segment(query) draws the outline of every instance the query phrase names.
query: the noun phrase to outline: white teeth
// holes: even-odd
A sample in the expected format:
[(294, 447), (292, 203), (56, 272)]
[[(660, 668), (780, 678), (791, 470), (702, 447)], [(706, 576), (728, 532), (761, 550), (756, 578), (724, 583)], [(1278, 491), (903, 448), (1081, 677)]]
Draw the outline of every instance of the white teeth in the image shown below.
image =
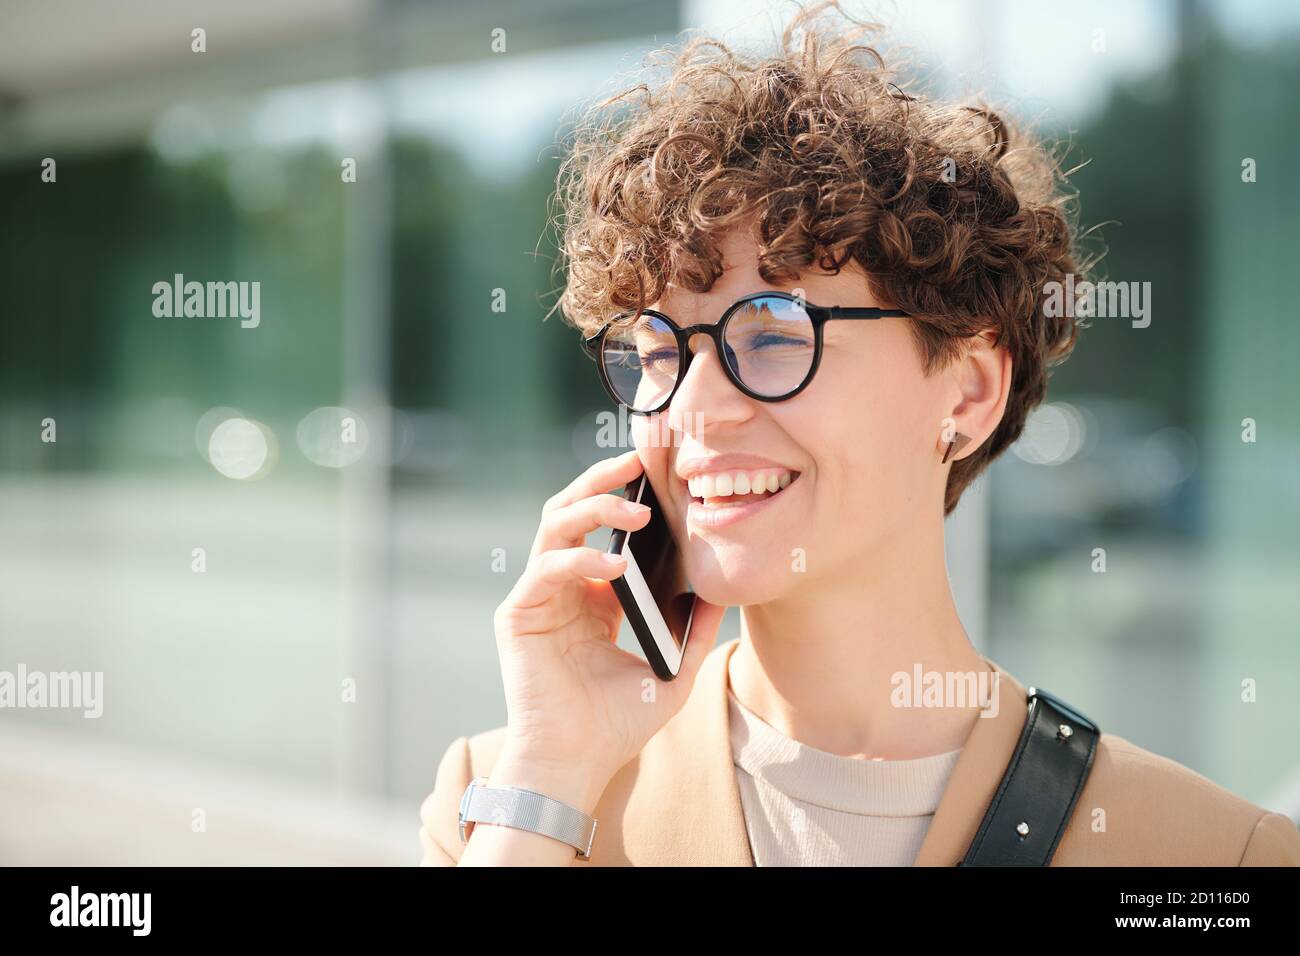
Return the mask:
[(789, 486), (795, 475), (787, 470), (748, 472), (718, 473), (693, 476), (686, 482), (692, 497), (705, 499), (729, 497), (735, 495), (774, 493)]

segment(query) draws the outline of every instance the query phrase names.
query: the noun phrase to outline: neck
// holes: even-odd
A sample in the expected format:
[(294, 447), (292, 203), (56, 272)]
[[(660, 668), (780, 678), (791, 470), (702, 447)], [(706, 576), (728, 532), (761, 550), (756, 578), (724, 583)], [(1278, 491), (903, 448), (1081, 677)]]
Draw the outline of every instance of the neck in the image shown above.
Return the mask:
[(915, 528), (839, 569), (812, 576), (778, 600), (742, 608), (741, 642), (731, 656), (728, 675), (732, 691), (745, 706), (786, 736), (832, 754), (880, 759), (912, 759), (951, 751), (962, 747), (980, 711), (977, 703), (943, 700), (944, 706), (895, 707), (893, 675), (903, 672), (910, 682), (918, 666), (925, 673), (979, 673), (990, 668), (972, 646), (959, 619), (949, 585), (944, 554), (942, 517), (919, 535)]

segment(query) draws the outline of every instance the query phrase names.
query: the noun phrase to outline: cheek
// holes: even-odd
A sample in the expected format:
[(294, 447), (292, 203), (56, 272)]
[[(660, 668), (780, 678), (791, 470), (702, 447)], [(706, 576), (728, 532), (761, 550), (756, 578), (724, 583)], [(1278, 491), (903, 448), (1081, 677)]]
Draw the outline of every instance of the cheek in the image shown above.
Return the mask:
[[(818, 469), (818, 496), (845, 519), (843, 527), (856, 528), (879, 523), (922, 492), (934, 442), (940, 428), (941, 379), (926, 377), (910, 351), (902, 356), (887, 354), (858, 362), (857, 374), (835, 376), (835, 395), (821, 398), (837, 411), (806, 423), (811, 432), (807, 447)], [(910, 341), (900, 345), (912, 350)]]
[(627, 414), (628, 431), (637, 448), (644, 451), (649, 449), (660, 450), (674, 446), (674, 434), (669, 426), (666, 414), (644, 415)]
[(669, 487), (667, 479), (672, 463), (670, 453), (672, 449), (671, 434), (662, 415), (651, 416), (629, 415), (629, 431), (646, 474), (651, 477), (652, 483), (657, 490)]

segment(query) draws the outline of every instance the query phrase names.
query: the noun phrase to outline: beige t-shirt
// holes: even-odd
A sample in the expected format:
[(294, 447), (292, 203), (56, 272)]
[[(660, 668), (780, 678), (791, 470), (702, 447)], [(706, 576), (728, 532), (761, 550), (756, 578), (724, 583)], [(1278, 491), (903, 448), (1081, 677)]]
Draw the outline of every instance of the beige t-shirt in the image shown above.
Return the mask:
[(842, 756), (809, 747), (780, 733), (746, 708), (728, 688), (731, 746), (751, 849), (757, 866), (912, 866), (961, 750), (909, 760), (882, 761)]

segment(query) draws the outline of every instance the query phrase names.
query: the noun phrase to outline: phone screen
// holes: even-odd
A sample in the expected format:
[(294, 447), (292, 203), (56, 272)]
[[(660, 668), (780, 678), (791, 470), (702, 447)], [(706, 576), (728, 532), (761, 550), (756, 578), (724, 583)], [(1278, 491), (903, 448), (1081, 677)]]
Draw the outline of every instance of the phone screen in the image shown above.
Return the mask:
[[(637, 480), (645, 484), (639, 500), (651, 508), (651, 517), (645, 528), (631, 533), (629, 548), (639, 566), (658, 607), (679, 649), (684, 646), (694, 601), (694, 595), (686, 576), (681, 553), (666, 521), (649, 480), (643, 475)], [(630, 492), (635, 495), (636, 487), (634, 483)]]

